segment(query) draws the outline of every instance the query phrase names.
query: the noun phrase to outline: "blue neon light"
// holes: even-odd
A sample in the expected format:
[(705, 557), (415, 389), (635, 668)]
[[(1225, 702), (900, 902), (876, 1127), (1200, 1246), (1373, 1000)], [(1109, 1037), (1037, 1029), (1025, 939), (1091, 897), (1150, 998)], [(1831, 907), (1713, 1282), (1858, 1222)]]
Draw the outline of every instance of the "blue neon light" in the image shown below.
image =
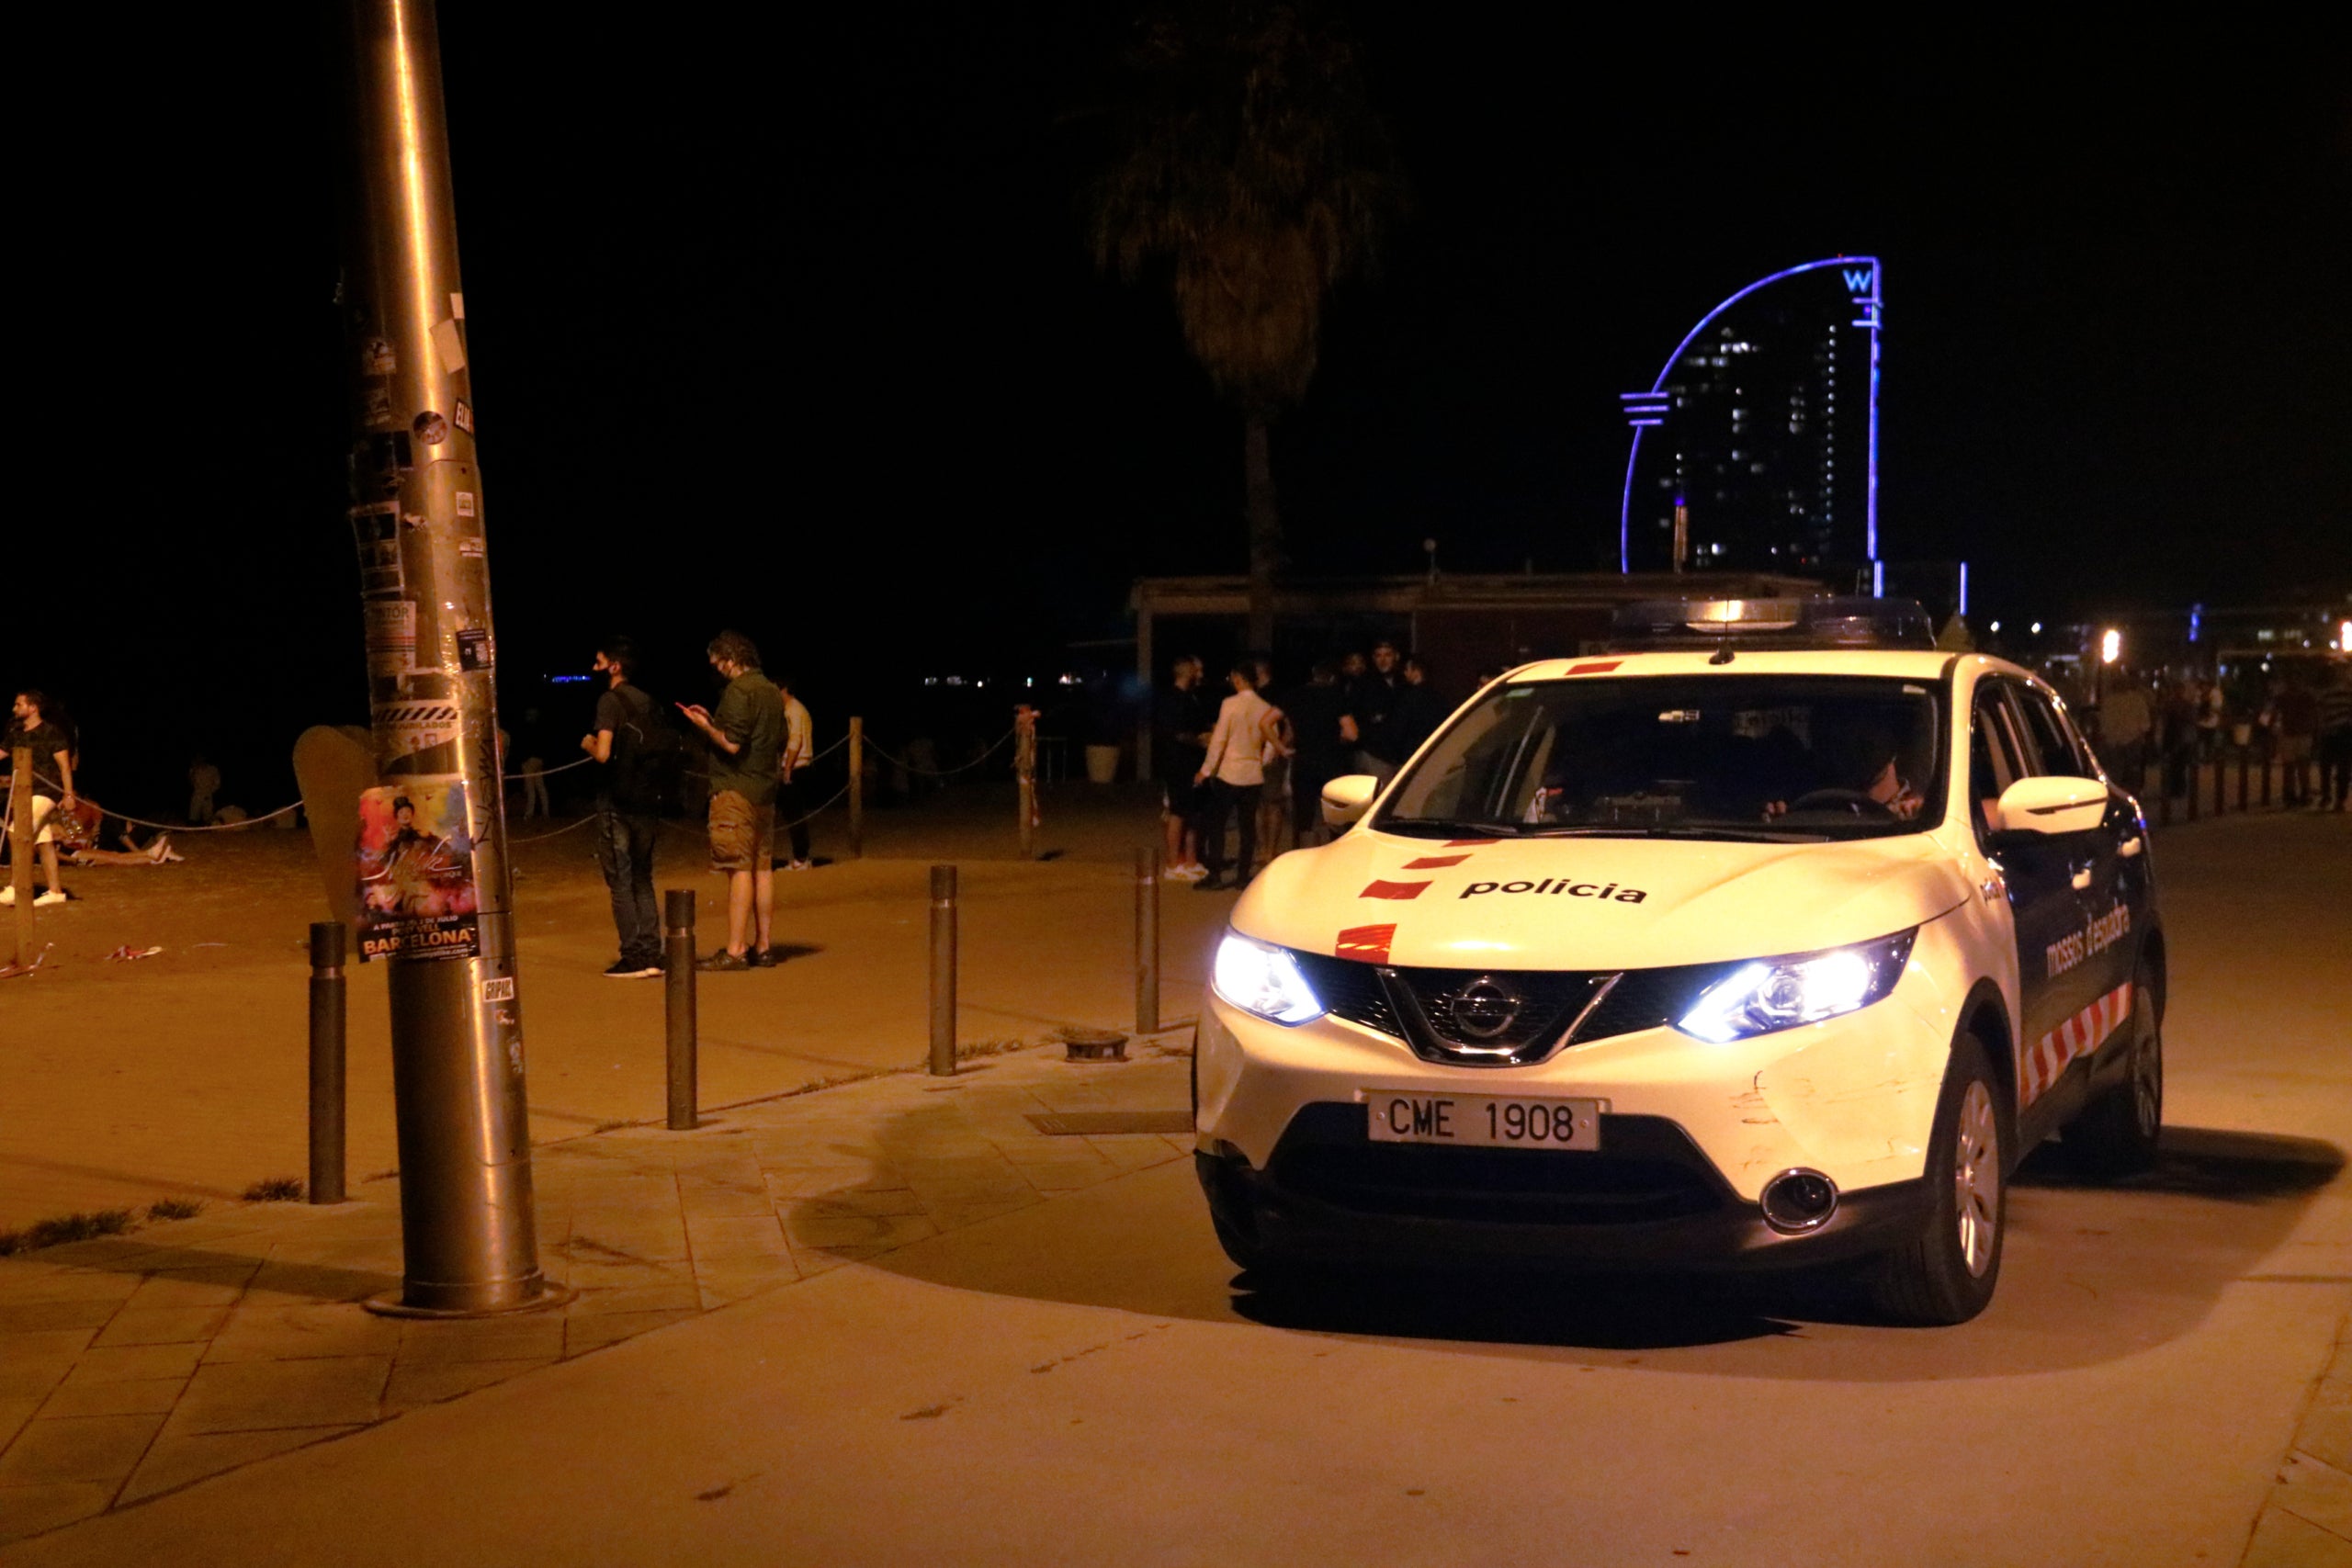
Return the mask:
[(1884, 571), (1884, 562), (1874, 559), (1871, 562), (1872, 597), (1884, 597), (1883, 575)]
[(1630, 505), (1630, 491), (1632, 487), (1634, 468), (1645, 430), (1638, 424), (1634, 431), (1628, 459), (1625, 482), (1626, 502), (1621, 508), (1621, 574), (1630, 573), (1628, 523)]
[(1968, 563), (1964, 559), (1959, 563), (1958, 604), (1957, 614), (1964, 617), (1968, 609)]
[[(1724, 314), (1751, 294), (1786, 278), (1828, 267), (1840, 268), (1853, 303), (1864, 310), (1864, 318), (1850, 323), (1870, 333), (1870, 382), (1867, 422), (1866, 557), (1872, 563), (1874, 582), (1883, 581), (1883, 568), (1878, 559), (1877, 501), (1879, 479), (1880, 340), (1883, 309), (1883, 266), (1877, 257), (1838, 257), (1798, 265), (1758, 279), (1720, 302), (1693, 326), (1669, 355), (1648, 393), (1619, 394), (1621, 402), (1633, 404), (1671, 398), (1665, 383), (1693, 342)], [(1663, 421), (1628, 418), (1634, 429), (1621, 500), (1621, 572), (1630, 572), (1630, 502), (1643, 428)], [(1628, 415), (1651, 413), (1647, 407), (1628, 407)]]

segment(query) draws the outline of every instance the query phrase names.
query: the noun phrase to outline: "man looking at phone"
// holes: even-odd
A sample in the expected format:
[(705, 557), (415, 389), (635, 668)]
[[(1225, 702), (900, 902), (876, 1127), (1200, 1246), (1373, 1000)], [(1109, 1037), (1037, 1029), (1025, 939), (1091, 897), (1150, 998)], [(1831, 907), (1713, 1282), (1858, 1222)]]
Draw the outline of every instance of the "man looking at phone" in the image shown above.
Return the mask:
[(715, 715), (699, 705), (678, 705), (682, 713), (709, 740), (709, 832), (713, 867), (729, 876), (729, 938), (726, 949), (697, 960), (697, 969), (722, 972), (774, 965), (771, 941), (775, 794), (786, 724), (782, 694), (761, 671), (758, 649), (749, 637), (729, 629), (719, 634), (706, 649), (711, 664), (727, 682)]

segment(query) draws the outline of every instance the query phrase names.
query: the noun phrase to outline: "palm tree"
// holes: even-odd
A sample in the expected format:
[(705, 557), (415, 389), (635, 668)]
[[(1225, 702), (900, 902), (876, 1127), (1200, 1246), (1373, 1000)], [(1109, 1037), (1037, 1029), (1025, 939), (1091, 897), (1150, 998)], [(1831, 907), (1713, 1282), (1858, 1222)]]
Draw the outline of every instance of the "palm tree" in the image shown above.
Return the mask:
[(1403, 186), (1381, 124), (1371, 109), (1353, 42), (1309, 0), (1194, 0), (1144, 22), (1129, 61), (1135, 91), (1118, 155), (1091, 193), (1091, 244), (1099, 265), (1132, 282), (1168, 263), (1184, 340), (1216, 388), (1243, 416), (1250, 572), (1249, 644), (1271, 649), (1273, 580), (1281, 560), (1281, 532), (1267, 430), (1281, 412), (1301, 400), (1316, 369), (1323, 300), (1335, 282), (1368, 269), (1385, 229), (1403, 209)]

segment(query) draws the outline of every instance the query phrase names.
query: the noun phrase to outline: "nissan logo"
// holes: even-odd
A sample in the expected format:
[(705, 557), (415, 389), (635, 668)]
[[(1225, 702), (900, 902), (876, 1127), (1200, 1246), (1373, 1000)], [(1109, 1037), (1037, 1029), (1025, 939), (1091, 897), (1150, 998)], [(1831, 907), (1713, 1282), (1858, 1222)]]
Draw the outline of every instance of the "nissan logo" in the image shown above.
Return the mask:
[(1515, 1024), (1525, 999), (1489, 976), (1482, 976), (1453, 993), (1451, 998), (1452, 1020), (1457, 1032), (1464, 1038), (1483, 1042), (1492, 1041), (1507, 1032)]

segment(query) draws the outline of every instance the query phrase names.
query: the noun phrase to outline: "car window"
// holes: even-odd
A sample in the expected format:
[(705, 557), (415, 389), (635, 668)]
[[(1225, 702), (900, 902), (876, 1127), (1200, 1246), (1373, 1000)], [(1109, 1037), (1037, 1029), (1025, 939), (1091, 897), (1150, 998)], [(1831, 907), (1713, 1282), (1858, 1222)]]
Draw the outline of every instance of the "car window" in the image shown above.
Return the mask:
[(1525, 682), (1492, 690), (1452, 723), (1400, 780), (1375, 826), (1404, 831), (1455, 827), (1482, 832), (1624, 831), (1770, 831), (1838, 838), (1917, 830), (1940, 819), (1944, 773), (1942, 692), (1929, 682), (1889, 678), (1775, 673), (1569, 680)]
[(1990, 833), (1995, 828), (1997, 801), (2006, 789), (2027, 773), (2020, 759), (2016, 718), (1997, 681), (1982, 681), (1975, 689), (1971, 723), (1971, 795), (1974, 804), (1975, 825), (1980, 835)]
[(2048, 694), (2036, 687), (2011, 682), (2008, 694), (2021, 715), (2037, 756), (2034, 770), (2035, 774), (2097, 778), (2098, 773), (2081, 742)]

